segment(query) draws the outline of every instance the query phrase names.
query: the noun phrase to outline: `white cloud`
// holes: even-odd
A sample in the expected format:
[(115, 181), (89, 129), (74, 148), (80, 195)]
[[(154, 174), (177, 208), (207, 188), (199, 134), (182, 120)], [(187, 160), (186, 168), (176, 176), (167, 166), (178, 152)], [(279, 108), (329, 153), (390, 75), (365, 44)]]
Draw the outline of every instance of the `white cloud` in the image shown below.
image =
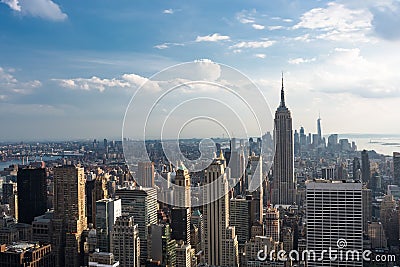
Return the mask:
[(95, 76), (92, 77), (87, 79), (87, 78), (62, 79), (52, 79), (59, 82), (60, 86), (67, 88), (74, 89), (78, 89), (85, 90), (89, 91), (94, 89), (103, 92), (107, 86), (109, 88), (112, 87), (128, 87), (132, 85), (130, 83), (126, 81), (113, 78), (114, 79), (102, 79)]
[(154, 47), (161, 50), (164, 49), (169, 48), (169, 47), (166, 43), (162, 43), (164, 44), (160, 44), (155, 46)]
[(267, 40), (263, 41), (243, 41), (236, 44), (230, 47), (231, 48), (267, 48), (271, 46), (275, 43), (275, 41)]
[(252, 27), (255, 29), (259, 30), (263, 30), (265, 27), (265, 26), (258, 24), (252, 24)]
[(174, 12), (174, 10), (172, 9), (165, 9), (167, 10), (163, 10), (163, 14), (173, 14)]
[(254, 16), (256, 13), (256, 11), (254, 10), (250, 11), (244, 10), (240, 12), (236, 15), (236, 19), (241, 23), (244, 24), (255, 23), (255, 19)]
[(266, 58), (266, 55), (261, 53), (257, 54), (255, 54), (255, 57), (263, 59)]
[(67, 15), (61, 11), (60, 7), (57, 4), (50, 0), (1, 0), (1, 2), (7, 4), (11, 9), (21, 13), (23, 15), (27, 15), (55, 21), (62, 21), (67, 19)]
[(9, 69), (7, 70), (1, 67), (0, 68), (0, 94), (4, 96), (3, 99), (7, 98), (7, 96), (17, 94), (27, 94), (31, 93), (33, 89), (40, 87), (42, 84), (40, 81), (36, 80), (29, 81), (25, 82), (18, 81), (11, 73), (15, 71), (13, 69)]
[(230, 39), (230, 37), (225, 35), (220, 35), (219, 33), (215, 33), (211, 35), (201, 36), (197, 36), (196, 40), (194, 41), (199, 42), (215, 42), (219, 41), (228, 40)]
[(279, 25), (275, 25), (277, 26), (268, 26), (268, 30), (272, 30), (270, 31), (275, 30), (284, 29), (284, 27)]
[(9, 6), (12, 10), (19, 11), (21, 11), (21, 7), (18, 0), (1, 0), (0, 2), (5, 4)]
[(303, 28), (316, 31), (317, 35), (316, 38), (335, 41), (369, 41), (368, 35), (371, 30), (371, 23), (373, 16), (367, 9), (348, 9), (345, 5), (333, 2), (328, 3), (326, 8), (315, 8), (308, 11), (303, 14), (300, 19), (300, 22), (293, 27), (293, 29), (298, 29)]
[(304, 63), (308, 63), (316, 61), (316, 58), (307, 59), (303, 58), (297, 58), (293, 59), (289, 59), (288, 62), (290, 64), (294, 64), (296, 65)]

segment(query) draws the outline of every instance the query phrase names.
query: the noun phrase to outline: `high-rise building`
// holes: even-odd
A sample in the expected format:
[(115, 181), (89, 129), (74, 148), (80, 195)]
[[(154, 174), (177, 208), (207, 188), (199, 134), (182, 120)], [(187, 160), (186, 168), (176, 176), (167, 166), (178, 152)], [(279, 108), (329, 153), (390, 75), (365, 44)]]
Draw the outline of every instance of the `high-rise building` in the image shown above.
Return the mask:
[(155, 176), (155, 172), (154, 163), (152, 162), (138, 162), (138, 170), (136, 180), (140, 186), (145, 187), (154, 187)]
[(171, 237), (177, 241), (182, 241), (186, 243), (184, 244), (190, 244), (190, 209), (188, 208), (181, 208), (175, 207), (171, 209), (171, 223), (170, 225), (172, 230), (172, 234)]
[(114, 255), (116, 260), (119, 261), (120, 265), (126, 267), (137, 267), (141, 266), (140, 261), (141, 242), (146, 243), (146, 240), (141, 240), (139, 236), (139, 228), (137, 224), (135, 224), (133, 216), (130, 216), (126, 214), (121, 215), (123, 216), (118, 217), (111, 232), (111, 251)]
[(191, 254), (192, 256), (191, 250), (191, 246), (183, 243), (178, 243), (176, 249), (176, 266), (185, 267), (191, 267)]
[(370, 221), (371, 223), (372, 217), (372, 190), (365, 187), (363, 187), (362, 192), (362, 198), (363, 218), (363, 232), (366, 234), (368, 231), (368, 225)]
[(121, 214), (121, 199), (104, 199), (96, 201), (96, 224), (97, 244), (97, 248), (102, 252), (110, 252), (110, 235), (114, 224), (116, 220)]
[(294, 174), (294, 165), (293, 142), (292, 120), (290, 111), (285, 104), (283, 81), (283, 75), (282, 77), (281, 100), (280, 105), (275, 113), (274, 128), (275, 154), (273, 168), (272, 195), (272, 202), (276, 204), (292, 205), (295, 201), (296, 193), (296, 186)]
[[(264, 196), (263, 191), (263, 187), (262, 185), (264, 181), (262, 165), (263, 165), (263, 159), (261, 155), (257, 156), (253, 155), (249, 157), (248, 166), (246, 170), (246, 189), (250, 190), (250, 192), (245, 192), (247, 196), (251, 195), (251, 202), (252, 200), (251, 209), (251, 219), (250, 223), (252, 224), (256, 222), (262, 222), (263, 216), (263, 200)], [(249, 184), (249, 180), (251, 183)]]
[(387, 247), (387, 240), (383, 226), (381, 222), (369, 222), (368, 225), (368, 235), (371, 242), (371, 248), (374, 249), (378, 248), (379, 249), (386, 249)]
[(338, 145), (338, 134), (331, 134), (328, 138), (328, 148), (330, 148), (332, 150), (336, 150), (336, 149)]
[(265, 214), (265, 236), (269, 238), (270, 236), (277, 243), (280, 239), (280, 226), (279, 211), (275, 208), (268, 207), (268, 208)]
[[(206, 185), (212, 183), (212, 190), (205, 190), (203, 198), (206, 204), (203, 206), (204, 217), (205, 260), (208, 265), (237, 267), (239, 262), (238, 255), (238, 243), (235, 231), (235, 227), (230, 226), (229, 221), (229, 207), (228, 184), (227, 174), (225, 172), (226, 165), (225, 160), (221, 154), (219, 158), (215, 159), (205, 171), (205, 179)], [(214, 199), (218, 196), (222, 196), (216, 200)]]
[(81, 232), (87, 228), (87, 221), (85, 207), (85, 183), (84, 170), (82, 167), (70, 165), (54, 168), (54, 211), (52, 223), (53, 227), (53, 244), (56, 255), (56, 260), (57, 266), (73, 267), (78, 266), (83, 262), (81, 256), (83, 253), (81, 243)]
[(230, 225), (234, 226), (237, 237), (239, 244), (243, 244), (250, 239), (251, 229), (251, 212), (250, 214), (251, 206), (251, 197), (249, 201), (243, 197), (238, 197), (230, 199), (229, 217)]
[(360, 180), (362, 179), (361, 166), (360, 162), (358, 157), (355, 157), (353, 160), (352, 168), (353, 180)]
[(162, 266), (176, 266), (176, 241), (171, 238), (171, 227), (167, 224), (154, 224), (150, 226), (150, 233), (149, 251), (148, 260), (152, 262), (158, 262)]
[[(191, 246), (196, 249), (196, 253), (197, 253), (202, 250), (203, 252), (204, 250), (204, 238), (205, 240), (204, 233), (204, 225), (203, 216), (198, 208), (197, 210), (194, 210), (191, 216), (191, 225), (192, 223), (195, 228), (197, 228), (197, 236), (191, 236)], [(194, 240), (198, 240), (198, 242), (193, 242)], [(196, 235), (196, 232), (192, 233)]]
[(321, 144), (323, 139), (322, 135), (321, 120), (320, 115), (317, 120), (317, 128), (318, 140), (318, 144)]
[(393, 152), (393, 176), (394, 184), (395, 184), (400, 186), (400, 152)]
[(361, 165), (362, 179), (363, 183), (369, 184), (370, 182), (371, 184), (371, 177), (370, 164), (368, 152), (365, 150), (364, 149), (361, 153)]
[(14, 198), (15, 193), (16, 195), (17, 189), (17, 183), (14, 183), (10, 181), (11, 182), (3, 183), (2, 186), (2, 204), (10, 204)]
[(116, 196), (121, 199), (122, 209), (122, 213), (126, 213), (134, 217), (135, 221), (135, 224), (138, 224), (139, 234), (140, 240), (142, 240), (140, 247), (141, 253), (140, 251), (141, 262), (145, 263), (147, 259), (147, 242), (145, 241), (149, 239), (149, 226), (157, 223), (157, 193), (155, 188), (130, 187), (128, 188), (121, 188), (116, 190)]
[(44, 168), (26, 168), (18, 170), (17, 180), (18, 202), (18, 223), (24, 223), (31, 224), (35, 217), (42, 215), (46, 212), (47, 208), (47, 191), (46, 176), (46, 172)]
[[(306, 183), (306, 207), (307, 229), (307, 250), (314, 250), (317, 257), (324, 255), (323, 261), (310, 259), (307, 266), (362, 266), (363, 233), (362, 224), (363, 219), (362, 212), (362, 183), (346, 183), (338, 181), (332, 181), (319, 180)], [(330, 259), (328, 253), (322, 254), (322, 250), (329, 250), (329, 248), (346, 251), (351, 250), (356, 251), (359, 255), (358, 260), (356, 257), (347, 261), (345, 258), (333, 260)]]

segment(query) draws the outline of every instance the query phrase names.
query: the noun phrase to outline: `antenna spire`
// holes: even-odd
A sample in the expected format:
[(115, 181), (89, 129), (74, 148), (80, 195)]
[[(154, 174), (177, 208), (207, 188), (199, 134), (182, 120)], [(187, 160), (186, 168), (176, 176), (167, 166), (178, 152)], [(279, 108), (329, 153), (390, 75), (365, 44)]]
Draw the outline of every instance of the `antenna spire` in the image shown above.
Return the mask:
[(284, 90), (284, 83), (283, 70), (282, 73), (282, 80), (281, 95), (281, 101), (280, 105), (281, 107), (285, 107), (285, 103)]

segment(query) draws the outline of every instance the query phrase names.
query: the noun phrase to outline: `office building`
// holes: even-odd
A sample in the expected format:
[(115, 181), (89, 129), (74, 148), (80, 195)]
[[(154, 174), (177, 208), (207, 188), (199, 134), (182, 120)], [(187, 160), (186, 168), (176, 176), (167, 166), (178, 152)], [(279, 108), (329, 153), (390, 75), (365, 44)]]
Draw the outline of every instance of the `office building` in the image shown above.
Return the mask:
[(21, 242), (17, 242), (9, 245), (4, 244), (0, 245), (0, 266), (5, 267), (9, 267), (13, 266), (17, 267), (34, 266), (47, 267), (51, 267), (56, 266), (54, 260), (54, 255), (51, 249), (51, 245), (40, 245), (36, 243)]
[(400, 186), (400, 152), (393, 152), (393, 179), (395, 184)]
[(83, 253), (81, 243), (81, 232), (87, 228), (87, 222), (85, 206), (85, 183), (84, 170), (81, 166), (67, 165), (54, 168), (54, 212), (52, 222), (53, 232), (52, 243), (56, 257), (56, 265), (59, 266), (71, 267), (80, 266), (83, 260)]
[(46, 172), (44, 168), (35, 168), (27, 167), (29, 168), (19, 169), (18, 171), (17, 180), (18, 202), (18, 223), (24, 223), (31, 224), (35, 217), (42, 215), (46, 212), (47, 208), (47, 193)]
[(155, 174), (154, 163), (152, 162), (138, 162), (138, 170), (136, 180), (139, 185), (143, 187), (154, 187)]
[(110, 252), (110, 235), (114, 224), (117, 218), (122, 215), (121, 212), (121, 199), (105, 199), (96, 201), (96, 225), (97, 243), (97, 247), (100, 252)]
[(145, 238), (142, 242), (139, 236), (139, 228), (137, 224), (135, 224), (133, 216), (130, 216), (126, 214), (121, 215), (123, 216), (118, 217), (111, 232), (111, 253), (113, 253), (115, 260), (119, 261), (120, 266), (129, 267), (137, 267), (141, 266), (140, 263), (141, 243), (147, 243)]
[(229, 207), (228, 184), (227, 174), (225, 172), (226, 165), (225, 160), (221, 154), (219, 158), (215, 159), (205, 171), (205, 179), (206, 185), (213, 183), (212, 189), (204, 190), (204, 194), (203, 198), (206, 204), (204, 205), (203, 209), (205, 248), (205, 260), (208, 265), (223, 266), (238, 266), (239, 262), (238, 255), (238, 242), (234, 227), (230, 226), (229, 221)]
[(278, 242), (280, 239), (280, 228), (279, 211), (275, 208), (268, 207), (265, 214), (265, 236), (269, 238), (272, 238), (273, 241)]
[[(318, 266), (362, 266), (363, 238), (363, 234), (362, 197), (362, 183), (346, 183), (338, 181), (331, 181), (317, 180), (306, 183), (306, 207), (307, 229), (307, 249), (315, 251), (316, 255), (321, 255), (322, 250), (334, 249), (353, 250), (359, 254), (359, 258), (349, 261), (345, 259), (330, 260), (328, 255), (323, 255), (325, 256), (322, 261), (311, 259), (307, 262), (309, 267)], [(338, 244), (345, 244), (345, 247), (339, 247)]]
[[(121, 199), (122, 211), (123, 214), (126, 213), (134, 217), (135, 222), (138, 226), (140, 240), (149, 240), (149, 226), (157, 223), (157, 193), (155, 188), (129, 187), (127, 188), (120, 188), (116, 190), (116, 196)], [(140, 248), (141, 252), (140, 255), (142, 264), (145, 263), (147, 259), (147, 242), (141, 242)]]

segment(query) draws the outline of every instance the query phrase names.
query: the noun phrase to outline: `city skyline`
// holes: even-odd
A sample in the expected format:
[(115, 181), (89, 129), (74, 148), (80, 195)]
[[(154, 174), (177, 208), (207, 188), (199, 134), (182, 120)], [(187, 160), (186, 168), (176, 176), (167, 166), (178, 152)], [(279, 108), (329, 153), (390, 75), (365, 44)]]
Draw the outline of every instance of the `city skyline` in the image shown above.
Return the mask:
[[(293, 113), (293, 129), (303, 126), (314, 133), (316, 126), (315, 121), (321, 111), (323, 133), (333, 133), (337, 129), (342, 133), (398, 134), (400, 126), (390, 123), (397, 119), (393, 108), (399, 104), (399, 79), (395, 71), (399, 57), (395, 52), (399, 42), (400, 33), (395, 26), (398, 21), (400, 6), (398, 1), (318, 1), (314, 2), (284, 1), (269, 3), (254, 1), (244, 3), (236, 2), (196, 2), (185, 4), (174, 2), (133, 3), (121, 0), (117, 5), (105, 2), (81, 3), (78, 7), (67, 1), (19, 1), (1, 0), (0, 6), (0, 111), (3, 115), (0, 119), (3, 139), (9, 141), (80, 139), (95, 137), (119, 137), (121, 132), (123, 116), (129, 99), (140, 84), (159, 71), (174, 64), (205, 58), (237, 68), (254, 81), (265, 95), (272, 111), (278, 105), (279, 75), (281, 70), (285, 71), (287, 95), (291, 100), (289, 106)], [(41, 10), (34, 7), (41, 3)]]

